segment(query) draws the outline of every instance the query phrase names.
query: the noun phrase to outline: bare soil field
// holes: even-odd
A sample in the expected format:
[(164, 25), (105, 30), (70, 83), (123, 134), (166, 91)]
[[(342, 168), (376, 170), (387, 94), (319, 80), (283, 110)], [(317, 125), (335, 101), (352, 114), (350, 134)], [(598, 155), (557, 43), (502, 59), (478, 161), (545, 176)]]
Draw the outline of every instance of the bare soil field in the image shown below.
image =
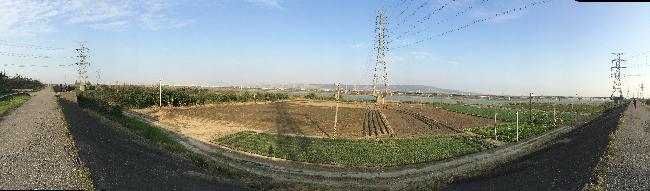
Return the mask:
[[(134, 110), (135, 112), (146, 115), (162, 122), (179, 127), (176, 131), (206, 141), (219, 137), (246, 130), (261, 132), (320, 137), (332, 137), (332, 127), (334, 126), (335, 102), (329, 101), (293, 100), (293, 101), (238, 104), (220, 104), (201, 106), (169, 108), (151, 108)], [(420, 104), (388, 104), (380, 109), (380, 112), (374, 112), (372, 104), (364, 103), (340, 103), (337, 127), (337, 137), (352, 138), (412, 137), (439, 134), (453, 134), (465, 128), (480, 127), (494, 124), (493, 120), (451, 112)], [(380, 126), (390, 126), (390, 128), (377, 128), (373, 129), (373, 125)], [(442, 126), (431, 125), (431, 122), (437, 124)], [(389, 135), (388, 130), (392, 130)]]

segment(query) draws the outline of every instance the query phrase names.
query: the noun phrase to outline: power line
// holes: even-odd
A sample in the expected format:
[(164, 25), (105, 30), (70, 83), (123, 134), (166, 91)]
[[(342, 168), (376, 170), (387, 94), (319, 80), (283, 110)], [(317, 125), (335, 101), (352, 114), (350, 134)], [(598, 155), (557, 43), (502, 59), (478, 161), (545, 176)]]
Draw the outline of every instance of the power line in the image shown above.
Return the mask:
[[(50, 67), (51, 65), (46, 65), (40, 64), (42, 65), (34, 64), (3, 64), (4, 67), (12, 66), (17, 67), (22, 67), (20, 68), (27, 67), (41, 67), (45, 68)], [(66, 67), (74, 65), (72, 64), (59, 64), (57, 65), (53, 65), (51, 66), (53, 67)]]
[(646, 52), (642, 52), (626, 58), (626, 59), (630, 60), (629, 59), (635, 58), (640, 56), (645, 55), (649, 53), (650, 53), (650, 51), (644, 51)]
[(397, 28), (398, 27), (403, 24), (407, 21), (409, 17), (414, 16), (419, 11), (423, 8), (428, 5), (429, 1), (427, 0), (425, 1), (421, 4), (419, 6), (418, 5), (416, 9), (411, 12), (412, 13), (407, 15), (403, 18), (402, 22), (397, 24)]
[(472, 22), (444, 32), (437, 34), (433, 36), (430, 36), (424, 39), (419, 40), (408, 44), (397, 47), (396, 48), (396, 49), (401, 48), (403, 48), (415, 45), (431, 40), (435, 37), (441, 37), (451, 33), (466, 29), (467, 28), (474, 25), (488, 21), (492, 20), (499, 17), (511, 14), (525, 10), (529, 8), (550, 2), (550, 0), (543, 0), (541, 1), (535, 1), (528, 4), (524, 6), (507, 10), (505, 11), (499, 12), (491, 16), (480, 19), (477, 19)]
[(72, 57), (58, 57), (43, 55), (26, 54), (20, 53), (16, 53), (10, 52), (0, 51), (0, 55), (15, 57), (24, 58), (35, 58), (39, 59), (43, 58), (46, 59), (67, 58), (65, 59), (74, 58)]
[[(450, 1), (449, 1), (438, 8), (435, 9), (422, 18), (416, 21), (415, 23), (417, 23), (421, 24), (431, 19), (433, 15), (434, 15), (440, 12), (441, 11), (451, 3), (455, 2), (457, 0), (452, 0)], [(415, 24), (411, 24), (405, 33), (409, 33), (412, 30), (418, 26)], [(399, 37), (395, 39), (399, 39), (401, 37)]]
[[(490, 0), (481, 0), (479, 3), (470, 5), (468, 6), (464, 9), (455, 13), (453, 16), (447, 17), (443, 19), (440, 19), (435, 22), (435, 25), (439, 25), (444, 23), (453, 18), (463, 15), (468, 12), (474, 8), (484, 4), (488, 2)], [(416, 25), (411, 25), (407, 30), (407, 31), (403, 33), (399, 36), (394, 39), (398, 40), (404, 37), (416, 29)], [(416, 31), (413, 35), (414, 36), (419, 34), (430, 29), (432, 25), (428, 25), (427, 27), (421, 30)], [(418, 21), (418, 23), (424, 23), (425, 21), (431, 19), (431, 17), (427, 18), (426, 19), (426, 20)], [(448, 5), (446, 4), (439, 8), (438, 12)], [(430, 15), (436, 14), (432, 12), (433, 14)], [(434, 12), (436, 12), (435, 9)]]
[(10, 42), (5, 40), (0, 40), (0, 46), (9, 46), (13, 47), (24, 48), (40, 50), (63, 50), (64, 48), (53, 47), (36, 45), (31, 44), (23, 43)]
[(405, 4), (407, 1), (411, 1), (411, 2), (414, 0), (401, 0), (397, 1), (398, 0), (394, 1), (393, 1), (392, 5), (391, 5), (388, 7), (387, 8), (385, 4), (382, 8), (382, 10), (384, 10), (388, 12), (386, 13), (390, 12), (390, 10), (401, 6)]

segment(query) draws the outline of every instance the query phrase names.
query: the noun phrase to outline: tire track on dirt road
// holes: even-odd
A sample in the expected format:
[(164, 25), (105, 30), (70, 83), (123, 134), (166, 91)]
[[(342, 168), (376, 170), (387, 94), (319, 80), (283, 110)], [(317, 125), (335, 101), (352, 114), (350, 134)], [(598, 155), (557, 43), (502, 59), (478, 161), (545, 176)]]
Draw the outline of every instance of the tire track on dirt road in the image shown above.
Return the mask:
[(74, 153), (74, 145), (59, 109), (53, 92), (49, 87), (33, 94), (33, 97), (7, 116), (2, 118), (0, 125), (0, 189), (88, 189), (91, 181), (81, 173), (82, 166)]
[(76, 142), (82, 160), (91, 171), (95, 188), (109, 190), (248, 190), (246, 186), (236, 181), (227, 179), (223, 175), (213, 174), (194, 165), (190, 162), (182, 159), (144, 140), (136, 138), (122, 131), (101, 122), (84, 111), (76, 105), (61, 100), (65, 116), (70, 124), (70, 131)]
[(607, 147), (609, 134), (616, 129), (620, 117), (626, 107), (618, 107), (559, 138), (552, 145), (529, 155), (503, 165), (474, 177), (454, 182), (442, 190), (579, 190), (587, 183), (593, 181), (593, 171)]

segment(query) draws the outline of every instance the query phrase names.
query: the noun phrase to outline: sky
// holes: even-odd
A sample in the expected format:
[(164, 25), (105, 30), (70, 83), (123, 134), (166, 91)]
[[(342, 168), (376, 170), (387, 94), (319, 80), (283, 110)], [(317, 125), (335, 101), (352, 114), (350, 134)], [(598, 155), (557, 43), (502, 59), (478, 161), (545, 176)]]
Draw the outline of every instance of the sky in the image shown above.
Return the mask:
[(428, 85), (443, 88), (490, 94), (525, 95), (610, 96), (613, 82), (610, 70), (614, 52), (623, 52), (624, 64), (623, 93), (639, 94), (641, 82), (650, 87), (648, 59), (650, 55), (650, 3), (579, 3), (568, 0), (552, 0), (543, 3), (533, 0), (326, 0), (118, 0), (112, 1), (90, 0), (49, 1), (31, 0), (2, 0), (0, 4), (0, 69), (11, 75), (17, 74), (31, 77), (50, 83), (73, 83), (77, 76), (74, 57), (80, 42), (85, 42), (90, 50), (91, 65), (89, 75), (91, 82), (112, 83), (153, 84), (162, 79), (165, 84), (190, 85), (231, 85), (329, 83), (340, 82), (344, 84), (370, 84), (374, 66), (375, 20), (380, 10), (384, 10), (388, 23), (388, 72), (390, 84)]

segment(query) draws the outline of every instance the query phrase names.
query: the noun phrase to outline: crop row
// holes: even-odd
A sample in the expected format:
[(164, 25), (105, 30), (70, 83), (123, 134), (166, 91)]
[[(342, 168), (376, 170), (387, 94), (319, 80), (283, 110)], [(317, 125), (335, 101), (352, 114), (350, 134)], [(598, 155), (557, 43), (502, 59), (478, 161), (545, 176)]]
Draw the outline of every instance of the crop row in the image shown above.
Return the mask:
[(248, 131), (244, 131), (213, 140), (215, 142), (226, 146), (230, 148), (247, 152), (290, 160), (313, 163), (363, 167), (380, 167), (395, 166), (443, 160), (492, 148), (494, 145), (472, 137), (462, 135), (442, 136), (432, 136), (404, 139), (365, 140), (343, 139), (328, 139), (277, 134), (259, 133)]
[[(431, 105), (447, 110), (460, 113), (481, 117), (490, 118), (494, 118), (495, 113), (497, 119), (502, 121), (511, 122), (516, 122), (517, 118), (517, 111), (508, 109), (490, 108), (486, 108), (476, 107), (465, 105), (460, 104), (440, 103), (430, 103)], [(522, 123), (547, 124), (563, 124), (567, 122), (571, 121), (576, 117), (572, 114), (568, 113), (558, 113), (554, 115), (552, 112), (547, 112), (535, 111), (531, 112), (525, 111), (520, 111), (519, 114), (519, 122)]]
[[(529, 138), (538, 135), (556, 128), (556, 125), (534, 124), (528, 124), (524, 123), (519, 125), (519, 139), (521, 140)], [(515, 123), (509, 123), (507, 124), (501, 124), (496, 126), (497, 132), (497, 138), (499, 141), (510, 142), (515, 142), (516, 140), (517, 127)], [(474, 128), (467, 130), (473, 133), (493, 138), (494, 136), (494, 125), (489, 127)]]
[(587, 113), (588, 114), (599, 112), (609, 107), (613, 106), (613, 102), (606, 102), (608, 103), (596, 104), (563, 104), (541, 103), (531, 103), (533, 104), (525, 103), (517, 103), (498, 105), (491, 105), (487, 107), (492, 108), (496, 108), (516, 110), (528, 110), (530, 109), (538, 111), (552, 112), (555, 111), (560, 113), (569, 112)]

